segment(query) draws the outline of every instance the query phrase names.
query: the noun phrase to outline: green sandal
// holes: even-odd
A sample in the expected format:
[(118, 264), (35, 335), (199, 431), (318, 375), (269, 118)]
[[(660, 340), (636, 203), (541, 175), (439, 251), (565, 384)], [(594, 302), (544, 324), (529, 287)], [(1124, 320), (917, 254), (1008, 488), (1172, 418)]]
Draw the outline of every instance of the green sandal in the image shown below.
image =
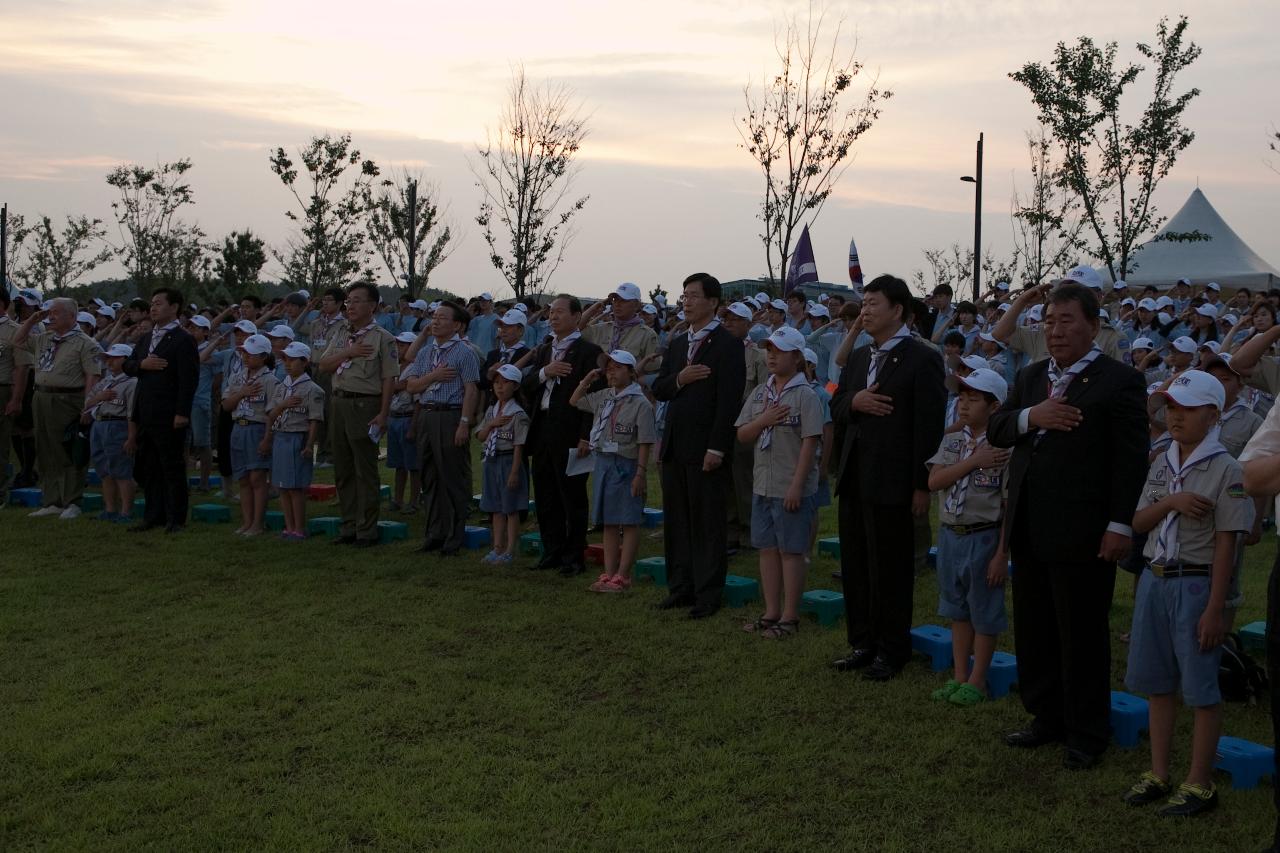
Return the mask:
[(948, 701), (950, 698), (962, 684), (954, 679), (949, 679), (944, 686), (932, 692), (931, 698), (936, 701)]
[(986, 701), (986, 696), (983, 691), (966, 682), (959, 685), (955, 691), (948, 697), (947, 701), (951, 704), (963, 707), (971, 707)]

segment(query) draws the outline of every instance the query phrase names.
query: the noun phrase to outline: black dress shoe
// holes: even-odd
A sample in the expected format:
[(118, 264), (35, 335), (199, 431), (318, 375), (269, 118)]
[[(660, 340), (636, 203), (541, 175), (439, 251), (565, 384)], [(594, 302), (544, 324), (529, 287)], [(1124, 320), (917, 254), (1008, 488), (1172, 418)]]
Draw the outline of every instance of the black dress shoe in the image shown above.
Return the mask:
[(848, 655), (832, 662), (831, 667), (841, 672), (852, 671), (869, 667), (875, 659), (875, 653), (873, 649), (853, 649)]
[(902, 668), (891, 663), (887, 658), (877, 655), (870, 664), (863, 670), (862, 677), (870, 681), (883, 682), (891, 679), (898, 675)]
[(414, 553), (431, 553), (440, 550), (443, 546), (443, 540), (426, 540), (423, 545), (418, 548), (414, 549)]
[(1094, 768), (1100, 763), (1101, 753), (1092, 753), (1072, 747), (1066, 747), (1064, 751), (1063, 765), (1066, 770), (1085, 770)]
[(559, 571), (559, 575), (563, 577), (573, 577), (585, 573), (585, 564), (576, 562), (566, 564), (560, 567)]
[(160, 524), (143, 522), (132, 526), (128, 528), (128, 532), (133, 533), (139, 533), (146, 532), (161, 526)]
[(667, 610), (685, 607), (691, 607), (695, 603), (693, 597), (676, 594), (670, 594), (654, 606), (660, 610)]
[(352, 543), (354, 547), (363, 549), (377, 546), (379, 543), (379, 539), (375, 538), (364, 538), (362, 539), (357, 539)]
[(356, 543), (356, 537), (351, 535), (339, 536), (333, 539), (330, 544), (335, 546), (344, 545), (352, 545)]
[(1008, 746), (1023, 748), (1036, 748), (1044, 745), (1061, 741), (1062, 737), (1055, 733), (1048, 731), (1033, 724), (1023, 729), (1008, 733), (1004, 739)]
[(689, 618), (694, 620), (705, 619), (717, 613), (720, 608), (718, 604), (698, 604), (693, 606), (689, 613)]

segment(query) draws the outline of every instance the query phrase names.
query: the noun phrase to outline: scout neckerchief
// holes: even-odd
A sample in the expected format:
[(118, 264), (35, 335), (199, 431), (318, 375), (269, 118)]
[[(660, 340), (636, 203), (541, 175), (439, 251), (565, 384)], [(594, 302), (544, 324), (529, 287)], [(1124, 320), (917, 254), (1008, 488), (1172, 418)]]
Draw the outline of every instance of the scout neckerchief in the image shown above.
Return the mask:
[[(576, 330), (569, 335), (560, 340), (552, 339), (551, 346), (551, 355), (548, 363), (563, 361), (572, 343), (581, 337), (580, 332)], [(540, 406), (543, 410), (549, 409), (552, 391), (558, 383), (558, 378), (553, 378), (547, 381), (541, 401)]]
[[(429, 352), (429, 372), (434, 372), (447, 358), (450, 350), (461, 341), (460, 335), (456, 334), (442, 345), (438, 340), (433, 342)], [(432, 383), (423, 393), (429, 393), (437, 389), (442, 383), (439, 381)]]
[[(1184, 463), (1180, 459), (1181, 450), (1177, 442), (1171, 443), (1165, 454), (1165, 461), (1169, 472), (1168, 495), (1181, 493), (1186, 474), (1201, 462), (1228, 451), (1219, 443), (1219, 428), (1213, 427)], [(1179, 554), (1178, 532), (1179, 512), (1171, 511), (1164, 517), (1159, 530), (1152, 562), (1157, 564), (1166, 565), (1177, 561)]]
[(164, 326), (153, 329), (151, 333), (148, 354), (153, 354), (155, 350), (161, 341), (170, 330), (177, 328), (179, 324), (177, 320), (174, 320)]
[(640, 325), (642, 320), (638, 313), (625, 321), (613, 320), (609, 352), (613, 352), (620, 348), (621, 339), (630, 328)]
[[(264, 392), (260, 390), (257, 394), (244, 396), (239, 401), (233, 414), (233, 418), (247, 418), (254, 413), (252, 403), (256, 400), (262, 400), (265, 396)], [(260, 380), (263, 376), (270, 375), (270, 370), (263, 365), (256, 373), (249, 375), (247, 369), (243, 380), (242, 385), (252, 384), (256, 381)]]
[(1171, 444), (1173, 440), (1171, 434), (1166, 430), (1157, 438), (1151, 442), (1150, 452), (1152, 453), (1165, 451)]
[[(351, 334), (348, 339), (347, 346), (349, 347), (361, 342), (363, 337), (377, 326), (377, 322), (371, 320), (366, 326)], [(353, 362), (353, 358), (345, 358), (336, 371), (336, 375), (341, 375), (345, 370), (351, 366)]]
[[(295, 379), (287, 374), (281, 381), (281, 386), (284, 390), (281, 398), (282, 402), (293, 396), (296, 389), (312, 381), (308, 374), (304, 373)], [(274, 422), (272, 428), (277, 431), (281, 431), (285, 423), (288, 408), (286, 408)], [(305, 399), (300, 407), (305, 408)]]
[(318, 348), (325, 344), (328, 338), (328, 334), (336, 324), (342, 320), (341, 313), (335, 312), (331, 317), (323, 314), (318, 318), (321, 327), (319, 335), (313, 334), (313, 342)]
[(54, 360), (57, 352), (63, 342), (75, 336), (83, 334), (77, 327), (60, 335), (55, 334), (51, 337), (50, 342), (41, 355), (38, 366), (38, 371), (43, 372), (47, 372), (52, 370)]
[(871, 357), (867, 377), (866, 387), (870, 388), (875, 383), (880, 370), (890, 351), (902, 341), (910, 337), (910, 333), (904, 324), (890, 338), (880, 345), (871, 344)]
[(687, 364), (693, 364), (696, 356), (698, 352), (708, 335), (716, 328), (720, 325), (718, 318), (713, 318), (710, 322), (699, 331), (695, 333), (690, 333), (688, 339)]
[(597, 451), (600, 444), (605, 438), (607, 422), (608, 427), (607, 433), (610, 437), (614, 434), (620, 402), (627, 397), (643, 395), (638, 384), (633, 382), (625, 388), (619, 391), (612, 391), (607, 395), (597, 416), (589, 435), (589, 446), (591, 451)]
[[(1081, 373), (1103, 353), (1095, 343), (1090, 350), (1081, 358), (1064, 371), (1051, 356), (1048, 360), (1049, 399), (1059, 399), (1064, 396), (1073, 379)], [(1037, 440), (1045, 435), (1048, 430), (1041, 428), (1037, 434)]]
[[(949, 513), (957, 517), (962, 514), (965, 504), (973, 471), (970, 471), (954, 483), (950, 489), (944, 504), (944, 509)], [(961, 447), (957, 463), (961, 462), (973, 455), (981, 445), (986, 442), (986, 434), (974, 438), (970, 427), (965, 426), (962, 431), (964, 442)]]
[[(130, 377), (126, 374), (122, 372), (119, 374), (110, 374), (99, 382), (92, 393), (93, 396), (112, 389), (121, 384)], [(99, 409), (105, 404), (109, 402), (121, 402), (117, 400), (104, 400), (91, 407), (88, 411), (91, 417), (96, 418)]]
[[(778, 404), (783, 395), (792, 388), (807, 384), (807, 378), (803, 372), (797, 372), (787, 382), (780, 391), (775, 388), (776, 376), (771, 376), (764, 384), (764, 395), (765, 409)], [(774, 427), (770, 426), (765, 428), (761, 433), (758, 440), (758, 445), (761, 450), (768, 449), (771, 444)]]
[[(491, 422), (503, 416), (504, 412), (512, 417), (524, 412), (516, 400), (513, 398), (506, 401), (498, 401), (489, 407), (486, 418)], [(500, 427), (495, 426), (490, 429), (483, 446), (482, 455), (486, 458), (496, 457)]]
[(515, 357), (524, 347), (522, 343), (518, 343), (510, 347), (505, 344), (499, 343), (499, 356), (498, 363), (501, 364), (511, 363)]
[(1219, 428), (1223, 426), (1239, 411), (1248, 411), (1250, 407), (1247, 402), (1242, 399), (1238, 398), (1220, 417), (1218, 421)]

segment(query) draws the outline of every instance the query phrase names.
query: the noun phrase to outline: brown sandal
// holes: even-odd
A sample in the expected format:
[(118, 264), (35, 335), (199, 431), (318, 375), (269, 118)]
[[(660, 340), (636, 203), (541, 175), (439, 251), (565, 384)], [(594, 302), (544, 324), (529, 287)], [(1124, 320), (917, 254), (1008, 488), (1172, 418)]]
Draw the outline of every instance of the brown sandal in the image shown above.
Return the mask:
[(775, 619), (768, 619), (762, 616), (753, 622), (748, 622), (743, 625), (744, 632), (761, 634), (772, 629), (778, 624), (779, 620)]
[(769, 639), (785, 639), (795, 636), (799, 630), (799, 620), (790, 620), (777, 622), (760, 633), (761, 637)]

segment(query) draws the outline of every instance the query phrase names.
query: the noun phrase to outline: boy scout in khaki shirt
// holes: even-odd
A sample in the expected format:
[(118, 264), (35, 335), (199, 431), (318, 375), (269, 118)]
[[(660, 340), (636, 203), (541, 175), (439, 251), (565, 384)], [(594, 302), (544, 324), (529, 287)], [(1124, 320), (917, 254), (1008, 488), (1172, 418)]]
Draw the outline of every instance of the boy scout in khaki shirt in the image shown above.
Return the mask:
[[(76, 429), (88, 390), (96, 384), (102, 372), (99, 346), (76, 326), (77, 307), (73, 299), (59, 298), (52, 301), (48, 310), (35, 312), (22, 324), (14, 340), (17, 345), (27, 347), (35, 364), (34, 374), (35, 392), (33, 403), (38, 462), (43, 492), (43, 507), (30, 515), (37, 517), (57, 515), (66, 521), (80, 515), (78, 503), (83, 494), (87, 464), (77, 465), (70, 456), (67, 431)], [(47, 318), (46, 331), (34, 331), (35, 324)]]
[(32, 359), (26, 347), (19, 346), (14, 342), (20, 326), (9, 315), (10, 299), (6, 288), (0, 288), (0, 500), (6, 505), (11, 481), (9, 473), (10, 453), (14, 428), (24, 397)]
[(342, 530), (334, 544), (355, 544), (362, 548), (377, 545), (380, 502), (377, 462), (379, 440), (387, 425), (394, 384), (400, 369), (395, 337), (377, 324), (374, 315), (380, 299), (377, 286), (360, 281), (347, 289), (346, 311), (348, 324), (344, 334), (331, 338), (319, 363), (320, 370), (333, 376), (329, 426), (328, 433), (342, 518)]

